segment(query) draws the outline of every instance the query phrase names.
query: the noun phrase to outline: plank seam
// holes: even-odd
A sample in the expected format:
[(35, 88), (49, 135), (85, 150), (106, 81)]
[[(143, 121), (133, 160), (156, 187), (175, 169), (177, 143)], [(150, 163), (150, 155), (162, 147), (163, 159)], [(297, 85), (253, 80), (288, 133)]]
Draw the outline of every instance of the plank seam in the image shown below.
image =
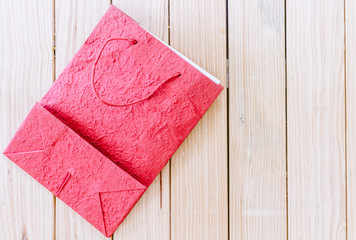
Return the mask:
[(345, 104), (344, 109), (345, 113), (344, 117), (345, 125), (345, 145), (344, 149), (345, 153), (345, 193), (345, 228), (346, 240), (348, 239), (348, 200), (347, 202), (348, 196), (348, 184), (347, 164), (348, 160), (347, 147), (347, 87), (346, 89), (347, 81), (347, 75), (346, 77), (347, 72), (346, 70), (347, 64), (346, 66), (347, 57), (346, 46), (347, 48), (346, 41), (346, 33), (347, 35), (346, 26), (346, 2), (345, 0), (343, 1), (344, 13), (344, 98)]
[[(56, 76), (56, 36), (56, 10), (56, 4), (55, 0), (53, 0), (52, 6), (53, 10), (52, 9), (53, 13), (53, 82), (55, 82)], [(56, 197), (57, 196), (53, 195), (53, 239), (56, 240)]]
[[(171, 184), (171, 158), (169, 161), (169, 197), (169, 240), (173, 239), (172, 238), (172, 222), (171, 215), (172, 217), (171, 210), (171, 191), (172, 187)], [(171, 15), (170, 11), (171, 7), (170, 4), (170, 0), (167, 0), (167, 14), (168, 20), (167, 18), (168, 24), (167, 22), (168, 28), (168, 45), (171, 45), (171, 41), (170, 40), (171, 36), (170, 27), (170, 19)]]
[(229, 120), (230, 116), (229, 111), (229, 35), (228, 14), (228, 6), (229, 2), (230, 1), (226, 0), (226, 30), (226, 86), (227, 84), (226, 91), (226, 111), (227, 117), (226, 115), (227, 121), (227, 236), (229, 240), (230, 238), (230, 187), (230, 173), (229, 175), (230, 169), (230, 164), (229, 166), (230, 158), (230, 143), (229, 138), (230, 138), (229, 134), (230, 130), (229, 126), (230, 122)]
[(288, 98), (287, 94), (288, 90), (287, 85), (287, 37), (287, 5), (287, 0), (284, 0), (284, 38), (285, 50), (284, 48), (285, 54), (285, 143), (286, 173), (286, 197), (285, 195), (286, 201), (286, 239), (288, 240), (289, 238), (289, 220), (288, 191)]

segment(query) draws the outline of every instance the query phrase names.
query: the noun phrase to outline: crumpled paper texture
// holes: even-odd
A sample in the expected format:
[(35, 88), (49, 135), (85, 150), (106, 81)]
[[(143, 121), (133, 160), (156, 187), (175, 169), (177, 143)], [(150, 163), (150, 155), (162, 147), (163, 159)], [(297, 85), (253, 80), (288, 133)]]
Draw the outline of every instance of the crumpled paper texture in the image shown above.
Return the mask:
[[(52, 144), (51, 150), (45, 150), (38, 159), (26, 156), (13, 154), (8, 156), (52, 192), (58, 189), (58, 183), (62, 184), (59, 197), (75, 210), (106, 236), (111, 236), (117, 227), (128, 213), (154, 179), (223, 89), (221, 85), (215, 83), (142, 28), (132, 19), (112, 5), (87, 40), (33, 111), (25, 121), (25, 126), (16, 135), (9, 146), (10, 152), (24, 152), (36, 148), (40, 149), (42, 140)], [(38, 126), (49, 131), (44, 135), (29, 136)], [(66, 172), (73, 174), (77, 171), (84, 174), (69, 178), (63, 187), (63, 179), (67, 176)], [(37, 115), (42, 114), (49, 122), (45, 124), (32, 115)], [(105, 104), (119, 105), (136, 101), (147, 97), (144, 101), (119, 107)], [(117, 38), (136, 39), (136, 44), (126, 40), (109, 40)], [(102, 189), (109, 181), (112, 186), (106, 192)], [(180, 76), (167, 81), (174, 73), (180, 73)], [(73, 141), (66, 141), (69, 132)], [(51, 162), (46, 162), (46, 157), (50, 156)], [(123, 194), (122, 189), (132, 189)], [(101, 216), (98, 209), (103, 209)], [(107, 225), (101, 223), (102, 218)], [(39, 163), (40, 160), (47, 163)]]
[(24, 121), (4, 153), (8, 157), (54, 194), (80, 214), (84, 218), (104, 234), (111, 235), (117, 227), (117, 223), (121, 222), (143, 193), (146, 187), (133, 178), (64, 124), (38, 104), (36, 104)]

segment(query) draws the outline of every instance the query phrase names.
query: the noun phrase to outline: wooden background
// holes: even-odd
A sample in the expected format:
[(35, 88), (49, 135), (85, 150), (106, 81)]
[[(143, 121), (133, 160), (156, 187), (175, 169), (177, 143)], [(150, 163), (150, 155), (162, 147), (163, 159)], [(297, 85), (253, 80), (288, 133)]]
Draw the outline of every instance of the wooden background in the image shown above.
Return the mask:
[[(41, 98), (81, 45), (110, 5), (114, 4), (163, 40), (218, 78), (226, 88), (176, 153), (112, 237), (116, 240), (137, 239), (171, 240), (242, 239), (342, 239), (356, 239), (356, 16), (356, 2), (352, 0), (112, 0), (0, 0), (0, 145), (3, 150), (35, 102)], [(103, 235), (1, 154), (0, 165), (0, 240), (44, 240), (105, 239)]]

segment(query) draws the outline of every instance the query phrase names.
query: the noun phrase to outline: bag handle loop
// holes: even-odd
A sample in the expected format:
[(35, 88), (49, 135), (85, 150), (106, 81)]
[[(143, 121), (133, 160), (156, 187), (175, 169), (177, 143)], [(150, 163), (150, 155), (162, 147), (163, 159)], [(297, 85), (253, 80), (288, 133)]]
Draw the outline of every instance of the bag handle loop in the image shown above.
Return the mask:
[(122, 104), (116, 104), (110, 103), (102, 99), (99, 95), (96, 88), (95, 87), (94, 76), (95, 78), (95, 72), (96, 66), (100, 58), (102, 53), (106, 46), (106, 45), (112, 41), (118, 40), (122, 40), (130, 42), (133, 45), (137, 44), (137, 40), (136, 39), (124, 38), (112, 38), (107, 40), (101, 49), (94, 63), (94, 65), (92, 75), (92, 87), (95, 94), (98, 99), (103, 103), (109, 106), (118, 107), (120, 107), (132, 105), (143, 101), (149, 98), (164, 84), (170, 80), (181, 76), (180, 72), (175, 73), (160, 84), (148, 95), (140, 99)]

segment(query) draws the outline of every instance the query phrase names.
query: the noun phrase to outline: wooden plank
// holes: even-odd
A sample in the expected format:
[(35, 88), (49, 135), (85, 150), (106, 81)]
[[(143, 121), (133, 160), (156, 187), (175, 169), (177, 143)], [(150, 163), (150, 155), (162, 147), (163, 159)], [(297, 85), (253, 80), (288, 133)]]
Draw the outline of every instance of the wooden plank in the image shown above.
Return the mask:
[[(1, 93), (0, 104), (0, 129), (1, 135), (0, 144), (3, 151), (32, 107), (44, 94), (51, 85), (53, 77), (53, 5), (51, 1), (41, 0), (34, 2), (21, 0), (13, 1), (0, 0), (0, 89)], [(54, 212), (53, 195), (26, 173), (8, 159), (1, 153), (0, 160), (0, 239), (30, 239), (47, 240), (53, 238), (54, 228)]]
[[(118, 239), (123, 240), (128, 239), (147, 240), (151, 239), (156, 240), (162, 239), (163, 240), (169, 239), (170, 229), (170, 205), (169, 196), (170, 192), (169, 181), (169, 166), (167, 165), (161, 172), (154, 181), (135, 206), (127, 217), (114, 234), (114, 239)], [(154, 34), (159, 38), (168, 43), (168, 5), (166, 0), (148, 1), (150, 0), (134, 0), (130, 1), (122, 0), (114, 0), (113, 4), (134, 19), (146, 29)]]
[(286, 178), (286, 142), (285, 109), (285, 42), (284, 19), (284, 0), (274, 0), (263, 3), (257, 0), (241, 0), (237, 1), (229, 1), (229, 116), (230, 160), (229, 164), (230, 208), (230, 239), (287, 239)]
[[(58, 77), (73, 56), (87, 38), (106, 11), (110, 5), (110, 0), (101, 0), (59, 0), (55, 2), (55, 21), (56, 37), (55, 41), (56, 45), (56, 76)], [(93, 239), (109, 239), (105, 237), (96, 229), (69, 207), (59, 199), (56, 199), (56, 240), (79, 239), (84, 239), (88, 240)]]
[[(227, 155), (227, 111), (226, 88), (221, 94), (171, 159), (171, 239), (228, 239), (228, 232)], [(222, 85), (226, 87), (226, 1), (200, 0), (193, 1), (187, 0), (170, 1), (170, 45), (179, 51), (222, 81)]]
[(356, 61), (356, 31), (355, 27), (356, 23), (356, 18), (355, 14), (356, 6), (356, 2), (352, 0), (345, 0), (345, 20), (346, 60), (346, 127), (346, 154), (347, 164), (346, 162), (347, 170), (347, 239), (352, 240), (356, 239), (356, 147), (356, 95), (356, 71), (355, 67)]
[(287, 87), (288, 127), (287, 131), (288, 139), (288, 207), (289, 239), (346, 239), (346, 203), (345, 180), (345, 120), (344, 49), (344, 6), (343, 1), (333, 0), (300, 0), (298, 1), (287, 1), (286, 11), (287, 21)]

